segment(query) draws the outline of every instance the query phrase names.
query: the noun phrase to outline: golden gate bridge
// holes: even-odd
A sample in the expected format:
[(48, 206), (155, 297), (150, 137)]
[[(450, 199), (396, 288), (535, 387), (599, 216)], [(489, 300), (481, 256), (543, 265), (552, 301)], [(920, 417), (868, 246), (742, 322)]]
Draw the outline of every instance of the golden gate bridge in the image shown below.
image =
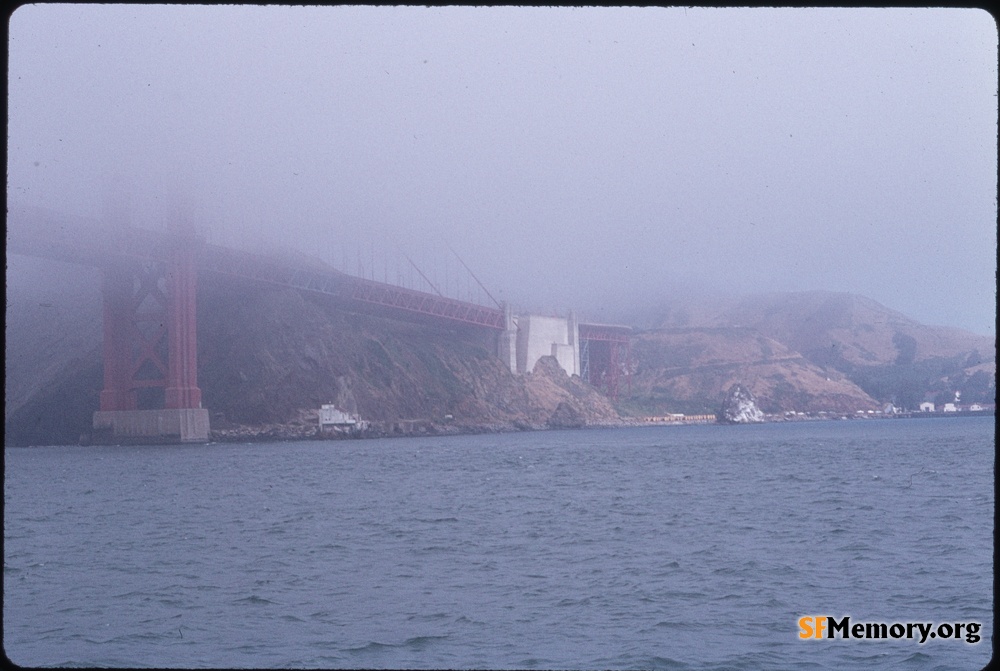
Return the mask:
[[(106, 226), (99, 222), (39, 208), (8, 209), (7, 252), (100, 268), (103, 305), (103, 350), (104, 380), (99, 409), (94, 415), (95, 428), (123, 438), (196, 442), (208, 440), (208, 412), (201, 407), (201, 394), (197, 380), (197, 282), (201, 273), (326, 295), (349, 311), (381, 314), (392, 318), (431, 321), (447, 326), (484, 330), (516, 339), (518, 320), (509, 307), (499, 302), (493, 307), (428, 292), (347, 274), (307, 257), (293, 259), (275, 254), (255, 253), (208, 243), (189, 226), (179, 225), (167, 233), (128, 226)], [(579, 323), (569, 338), (579, 354), (579, 372), (582, 378), (616, 400), (623, 380), (629, 382), (631, 328), (617, 325)], [(140, 389), (163, 388), (162, 408), (140, 408)]]

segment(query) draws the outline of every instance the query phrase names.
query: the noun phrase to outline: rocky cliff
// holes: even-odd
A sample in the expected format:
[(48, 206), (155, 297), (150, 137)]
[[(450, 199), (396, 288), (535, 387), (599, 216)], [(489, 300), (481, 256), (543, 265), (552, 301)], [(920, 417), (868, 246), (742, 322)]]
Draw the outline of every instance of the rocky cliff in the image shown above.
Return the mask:
[(308, 297), (291, 290), (256, 290), (237, 293), (237, 301), (231, 291), (206, 292), (200, 335), (203, 401), (216, 415), (219, 427), (228, 423), (251, 424), (288, 421), (329, 402), (368, 421), (387, 426), (402, 420), (444, 423), (467, 430), (490, 428), (539, 428), (547, 426), (561, 404), (573, 412), (582, 425), (618, 421), (618, 415), (608, 400), (577, 378), (569, 378), (553, 361), (542, 360), (531, 375), (517, 376), (505, 369), (493, 351), (495, 346), (489, 333), (451, 331), (429, 326), (349, 313), (322, 297)]
[(759, 423), (764, 421), (765, 415), (757, 406), (756, 399), (748, 389), (739, 383), (729, 389), (716, 418), (720, 423), (733, 424)]

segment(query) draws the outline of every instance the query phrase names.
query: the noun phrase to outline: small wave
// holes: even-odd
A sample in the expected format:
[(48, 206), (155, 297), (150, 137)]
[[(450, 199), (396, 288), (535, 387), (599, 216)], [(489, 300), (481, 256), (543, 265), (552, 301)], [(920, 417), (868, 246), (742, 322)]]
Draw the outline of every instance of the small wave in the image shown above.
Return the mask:
[(479, 620), (471, 619), (463, 615), (455, 619), (453, 623), (460, 624), (464, 624), (485, 625), (486, 622)]
[(242, 603), (264, 605), (277, 605), (277, 602), (272, 601), (265, 598), (259, 597), (255, 595), (253, 595), (240, 599), (235, 600), (233, 603)]
[(837, 552), (848, 552), (871, 551), (875, 549), (867, 543), (862, 542), (860, 543), (854, 543), (843, 546), (836, 548)]
[(917, 651), (902, 660), (903, 663), (924, 664), (933, 658), (928, 654)]
[(529, 657), (518, 662), (515, 666), (518, 668), (552, 668), (552, 662), (546, 659), (542, 658)]
[(75, 660), (67, 660), (60, 662), (54, 663), (52, 666), (59, 668), (93, 668), (94, 664), (91, 662), (83, 662)]
[(695, 625), (689, 622), (681, 621), (661, 620), (653, 626), (658, 629), (680, 629), (678, 630), (703, 628), (703, 625)]
[(597, 668), (608, 668), (621, 667), (647, 669), (662, 669), (670, 671), (681, 671), (693, 668), (688, 664), (669, 658), (657, 656), (639, 656), (628, 654), (615, 658), (603, 658), (596, 660), (590, 666)]
[(704, 592), (694, 591), (690, 592), (682, 591), (668, 591), (663, 594), (663, 598), (695, 599), (703, 599), (707, 596)]
[(407, 621), (419, 621), (436, 620), (445, 619), (450, 617), (449, 613), (439, 612), (438, 613), (428, 614), (412, 614), (407, 617)]
[(745, 596), (732, 593), (729, 593), (724, 595), (719, 596), (712, 599), (714, 601), (737, 601), (742, 600), (746, 598)]
[(407, 639), (399, 646), (402, 647), (420, 650), (437, 641), (442, 640), (446, 640), (450, 637), (446, 635), (428, 635), (424, 636), (418, 636)]
[(264, 652), (268, 651), (271, 647), (269, 644), (261, 643), (247, 643), (229, 648), (230, 650), (253, 654), (253, 653)]
[[(744, 654), (731, 658), (726, 662), (715, 666), (705, 667), (711, 671), (730, 671), (734, 669), (748, 670), (755, 669), (767, 670), (781, 667), (788, 662), (782, 655), (772, 652), (758, 651)], [(818, 668), (819, 664), (805, 663), (796, 668)]]
[(362, 646), (350, 648), (345, 648), (343, 651), (347, 653), (356, 654), (360, 654), (383, 651), (400, 647), (400, 644), (391, 644), (376, 642), (372, 641)]
[(154, 641), (166, 639), (175, 639), (184, 637), (179, 628), (167, 632), (161, 633), (146, 632), (127, 634), (113, 639), (114, 642), (139, 642)]
[(160, 604), (173, 607), (184, 607), (188, 603), (184, 600), (173, 598), (163, 598), (158, 600)]

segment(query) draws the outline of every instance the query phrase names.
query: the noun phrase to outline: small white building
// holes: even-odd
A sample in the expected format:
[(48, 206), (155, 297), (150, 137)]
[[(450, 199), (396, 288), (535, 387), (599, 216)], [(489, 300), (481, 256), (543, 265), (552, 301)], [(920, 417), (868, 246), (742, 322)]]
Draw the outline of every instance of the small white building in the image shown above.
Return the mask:
[(935, 412), (935, 404), (932, 402), (926, 401), (921, 403), (919, 407), (921, 412)]
[(328, 426), (338, 426), (345, 427), (357, 425), (357, 419), (348, 413), (340, 410), (333, 404), (325, 404), (321, 406), (319, 414), (319, 424), (321, 429)]
[(946, 403), (941, 411), (946, 412), (956, 412), (959, 410), (958, 409), (954, 403)]

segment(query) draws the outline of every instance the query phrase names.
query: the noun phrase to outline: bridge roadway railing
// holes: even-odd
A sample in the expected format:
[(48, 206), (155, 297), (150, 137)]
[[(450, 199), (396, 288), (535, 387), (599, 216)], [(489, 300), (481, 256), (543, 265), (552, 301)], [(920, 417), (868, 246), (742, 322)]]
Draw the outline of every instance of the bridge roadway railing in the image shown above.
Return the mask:
[(416, 314), (427, 315), (460, 323), (500, 330), (505, 329), (505, 317), (502, 310), (405, 288), (358, 278), (351, 278), (353, 282), (351, 300), (393, 308)]
[(206, 245), (199, 264), (202, 269), (231, 276), (330, 295), (358, 306), (376, 306), (415, 315), (423, 315), (458, 323), (499, 330), (505, 329), (505, 318), (502, 310), (370, 280), (350, 276), (330, 268), (307, 268), (303, 262), (285, 261), (212, 245)]

